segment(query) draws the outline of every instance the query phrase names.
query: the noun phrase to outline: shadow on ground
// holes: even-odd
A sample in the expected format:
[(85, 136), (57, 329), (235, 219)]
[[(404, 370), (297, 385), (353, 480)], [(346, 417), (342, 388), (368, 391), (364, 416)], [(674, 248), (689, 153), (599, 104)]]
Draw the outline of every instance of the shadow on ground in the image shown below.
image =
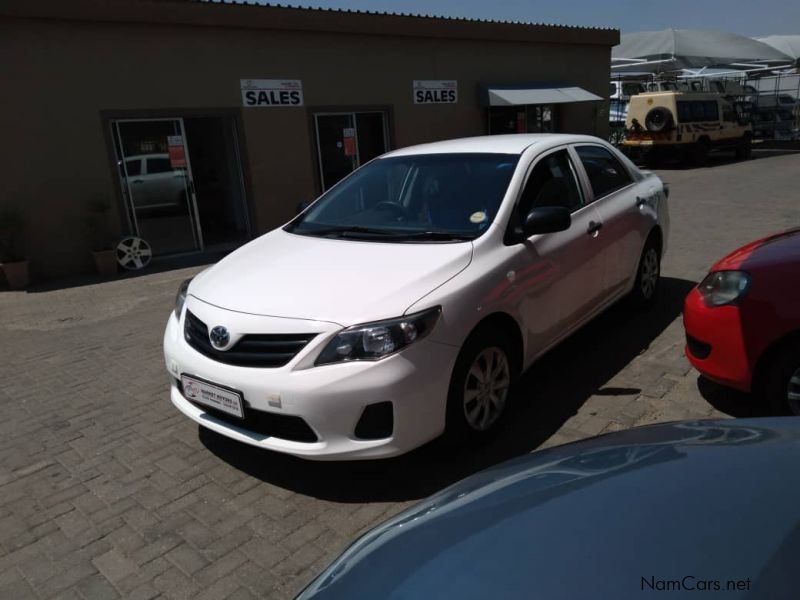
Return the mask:
[[(196, 253), (172, 257), (154, 258), (150, 265), (140, 270), (132, 271), (121, 270), (113, 276), (104, 276), (94, 273), (87, 273), (53, 279), (29, 285), (25, 293), (40, 293), (98, 284), (111, 281), (135, 278), (152, 274), (215, 263), (222, 259), (229, 251), (223, 252), (212, 252)], [(8, 291), (8, 286), (4, 277), (0, 275), (0, 291)]]
[(533, 451), (554, 434), (598, 390), (605, 395), (635, 395), (641, 391), (635, 388), (600, 388), (639, 354), (681, 313), (683, 299), (695, 283), (682, 279), (664, 278), (657, 304), (648, 311), (634, 313), (623, 303), (611, 308), (539, 360), (520, 379), (505, 423), (494, 439), (477, 448), (455, 450), (437, 440), (402, 457), (377, 461), (315, 462), (263, 450), (235, 442), (204, 428), (199, 428), (200, 441), (212, 452), (232, 466), (264, 481), (306, 495), (337, 502), (404, 501), (422, 498), (477, 471), (510, 458)]
[(736, 418), (760, 417), (773, 415), (766, 406), (751, 395), (734, 389), (725, 387), (710, 380), (700, 374), (697, 380), (697, 387), (702, 397), (717, 410)]
[(717, 167), (740, 162), (770, 158), (783, 155), (800, 153), (800, 149), (790, 148), (770, 148), (754, 146), (750, 159), (741, 159), (736, 157), (731, 150), (721, 150), (710, 154), (706, 165), (700, 166), (694, 165), (689, 161), (678, 156), (666, 156), (653, 158), (648, 161), (636, 160), (636, 164), (643, 168), (650, 169), (654, 168), (665, 171), (694, 170)]

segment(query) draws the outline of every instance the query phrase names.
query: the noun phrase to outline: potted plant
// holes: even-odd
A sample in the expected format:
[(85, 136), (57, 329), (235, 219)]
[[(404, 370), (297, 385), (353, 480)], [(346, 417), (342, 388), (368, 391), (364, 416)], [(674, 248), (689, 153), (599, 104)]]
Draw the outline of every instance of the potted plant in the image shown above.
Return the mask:
[(113, 238), (110, 234), (109, 218), (110, 204), (105, 198), (93, 198), (88, 201), (86, 207), (85, 224), (90, 242), (94, 260), (98, 273), (107, 276), (117, 272), (117, 265), (116, 252), (113, 246)]
[(28, 262), (25, 258), (21, 240), (22, 240), (26, 223), (24, 214), (19, 207), (9, 206), (0, 209), (0, 263), (9, 286), (13, 290), (25, 289), (29, 282), (29, 267)]

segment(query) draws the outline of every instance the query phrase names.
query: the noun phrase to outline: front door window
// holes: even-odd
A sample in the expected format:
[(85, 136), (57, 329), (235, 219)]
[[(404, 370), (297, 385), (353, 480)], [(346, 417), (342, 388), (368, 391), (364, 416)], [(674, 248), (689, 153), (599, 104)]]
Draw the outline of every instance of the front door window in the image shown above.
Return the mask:
[(388, 139), (384, 112), (351, 112), (315, 114), (315, 122), (320, 173), (323, 191), (328, 189), (361, 165), (388, 151)]

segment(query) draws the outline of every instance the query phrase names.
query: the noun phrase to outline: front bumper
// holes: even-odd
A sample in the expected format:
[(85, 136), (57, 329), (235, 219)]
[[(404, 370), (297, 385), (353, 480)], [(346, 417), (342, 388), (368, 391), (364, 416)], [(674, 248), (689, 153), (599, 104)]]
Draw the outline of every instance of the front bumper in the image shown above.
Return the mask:
[[(171, 377), (171, 401), (181, 412), (201, 425), (233, 439), (262, 448), (319, 460), (364, 459), (396, 456), (434, 439), (444, 431), (446, 402), (450, 376), (458, 351), (456, 347), (423, 339), (389, 358), (374, 362), (361, 361), (313, 367), (313, 359), (340, 327), (334, 325), (298, 320), (289, 326), (303, 332), (302, 327), (316, 329), (317, 337), (285, 366), (276, 368), (253, 368), (220, 363), (198, 352), (187, 343), (183, 336), (185, 309), (182, 319), (170, 314), (164, 338), (164, 352), (167, 369)], [(217, 417), (188, 400), (182, 393), (178, 382), (183, 373), (240, 391), (245, 400), (245, 410), (301, 417), (316, 434), (317, 442), (303, 442), (262, 434)], [(190, 298), (186, 305), (207, 322), (223, 322), (232, 330), (256, 332), (270, 329), (272, 320), (276, 327), (287, 328), (286, 320), (225, 311)], [(392, 402), (393, 427), (391, 436), (380, 439), (359, 439), (354, 432), (366, 406), (379, 402)]]
[(685, 348), (686, 355), (691, 364), (701, 373), (710, 379), (727, 386), (747, 392), (751, 390), (752, 372), (745, 344), (739, 307), (735, 305), (729, 305), (710, 308), (706, 306), (698, 289), (694, 288), (687, 296), (684, 302), (683, 321), (686, 334), (689, 338)]

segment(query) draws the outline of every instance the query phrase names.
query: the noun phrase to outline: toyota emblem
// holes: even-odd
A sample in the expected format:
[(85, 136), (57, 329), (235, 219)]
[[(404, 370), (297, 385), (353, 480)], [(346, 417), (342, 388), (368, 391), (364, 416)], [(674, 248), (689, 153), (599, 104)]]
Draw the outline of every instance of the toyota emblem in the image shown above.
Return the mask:
[(228, 345), (230, 338), (229, 330), (222, 326), (216, 326), (211, 329), (209, 336), (212, 345), (217, 349), (221, 349)]

